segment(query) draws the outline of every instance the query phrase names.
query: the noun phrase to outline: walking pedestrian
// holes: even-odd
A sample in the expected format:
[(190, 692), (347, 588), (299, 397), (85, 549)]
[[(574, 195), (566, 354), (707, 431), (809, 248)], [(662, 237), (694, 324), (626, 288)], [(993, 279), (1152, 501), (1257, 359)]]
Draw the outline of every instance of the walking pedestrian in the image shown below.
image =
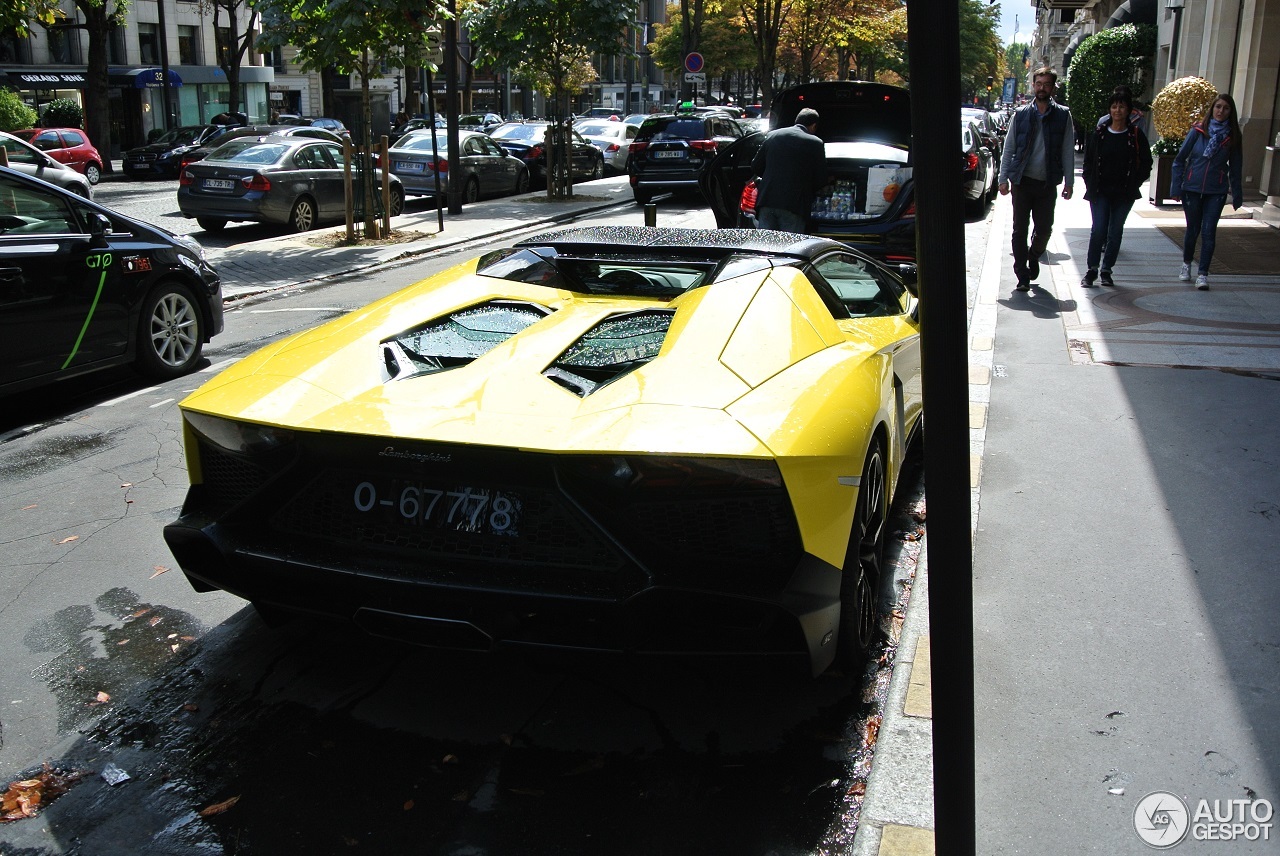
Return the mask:
[[(1053, 100), (1058, 75), (1049, 67), (1042, 67), (1033, 74), (1034, 100), (1015, 112), (1007, 134), (1000, 165), (999, 191), (1002, 195), (1013, 194), (1013, 221), (1012, 244), (1017, 291), (1027, 291), (1039, 274), (1039, 260), (1046, 248), (1052, 229), (1058, 184), (1063, 183), (1062, 199), (1071, 199), (1074, 183), (1074, 126), (1069, 109)], [(1028, 245), (1028, 230), (1030, 223), (1035, 226)]]
[(1181, 198), (1186, 224), (1180, 281), (1189, 282), (1197, 238), (1201, 239), (1201, 250), (1195, 287), (1200, 290), (1208, 290), (1208, 274), (1216, 243), (1216, 228), (1229, 191), (1234, 211), (1242, 206), (1242, 142), (1236, 105), (1230, 94), (1218, 93), (1202, 120), (1192, 126), (1172, 165), (1170, 198)]
[(1085, 198), (1091, 204), (1092, 226), (1087, 254), (1087, 271), (1081, 283), (1082, 287), (1094, 287), (1099, 278), (1102, 286), (1114, 286), (1112, 271), (1121, 245), (1124, 223), (1152, 168), (1152, 158), (1147, 137), (1132, 119), (1133, 107), (1128, 87), (1116, 89), (1111, 98), (1108, 123), (1099, 126), (1086, 136), (1083, 175)]
[(768, 134), (753, 160), (753, 172), (758, 177), (757, 226), (762, 229), (774, 229), (805, 234), (811, 209), (818, 190), (827, 183), (824, 142), (817, 135), (819, 115), (812, 107), (800, 110), (793, 126), (774, 130)]

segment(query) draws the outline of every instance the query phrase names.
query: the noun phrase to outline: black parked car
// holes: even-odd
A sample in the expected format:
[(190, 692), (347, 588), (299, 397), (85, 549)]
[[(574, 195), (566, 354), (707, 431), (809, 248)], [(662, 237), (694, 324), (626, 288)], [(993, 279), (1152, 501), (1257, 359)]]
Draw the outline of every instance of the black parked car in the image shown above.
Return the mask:
[[(525, 162), (534, 186), (545, 186), (547, 177), (547, 160), (544, 142), (548, 122), (507, 122), (490, 131), (490, 135), (504, 150)], [(570, 158), (573, 182), (597, 179), (604, 177), (604, 157), (602, 152), (574, 130), (570, 129), (573, 140)]]
[(132, 179), (155, 178), (177, 178), (181, 168), (182, 158), (191, 149), (211, 143), (226, 135), (239, 126), (219, 124), (207, 124), (180, 127), (168, 131), (152, 143), (126, 151), (122, 165), (124, 174)]
[(673, 191), (697, 191), (699, 172), (722, 147), (743, 137), (744, 131), (734, 118), (719, 112), (698, 112), (691, 111), (653, 115), (641, 124), (637, 135), (631, 143), (627, 167), (635, 201), (642, 205), (650, 202), (655, 194)]
[(146, 374), (165, 380), (193, 370), (201, 356), (203, 345), (224, 328), (220, 280), (197, 241), (130, 218), (69, 192), (0, 166), (0, 197), (7, 201), (0, 216), (0, 325), (0, 395), (107, 368), (133, 362)]
[[(770, 109), (775, 128), (792, 125), (802, 107), (813, 107), (821, 117), (816, 134), (824, 141), (827, 171), (834, 181), (817, 196), (809, 221), (807, 233), (843, 242), (890, 263), (914, 262), (916, 245), (913, 167), (911, 152), (910, 94), (905, 88), (863, 81), (838, 81), (801, 84), (777, 94)], [(766, 135), (759, 131), (723, 147), (701, 175), (701, 188), (721, 228), (755, 225), (755, 183), (752, 162)]]

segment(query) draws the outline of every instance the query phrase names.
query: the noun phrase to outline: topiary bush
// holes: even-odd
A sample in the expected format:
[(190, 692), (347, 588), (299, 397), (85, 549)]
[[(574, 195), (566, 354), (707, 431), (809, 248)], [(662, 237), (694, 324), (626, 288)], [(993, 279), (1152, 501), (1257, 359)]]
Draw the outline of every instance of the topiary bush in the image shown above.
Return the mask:
[(1192, 124), (1201, 119), (1212, 104), (1218, 92), (1217, 88), (1205, 79), (1193, 75), (1173, 80), (1163, 88), (1152, 103), (1153, 120), (1159, 139), (1153, 149), (1157, 155), (1170, 148), (1176, 153)]
[(45, 110), (42, 122), (43, 127), (52, 127), (82, 128), (83, 110), (77, 102), (71, 99), (61, 98), (50, 101)]
[(24, 104), (20, 97), (13, 91), (0, 87), (0, 130), (7, 131), (19, 130), (33, 127), (38, 118), (37, 112)]
[(1077, 122), (1086, 128), (1091, 128), (1100, 116), (1108, 112), (1111, 95), (1116, 86), (1123, 84), (1130, 87), (1135, 102), (1142, 101), (1147, 92), (1152, 75), (1152, 60), (1156, 51), (1157, 29), (1153, 24), (1126, 24), (1103, 30), (1083, 40), (1074, 52), (1067, 74), (1067, 104)]

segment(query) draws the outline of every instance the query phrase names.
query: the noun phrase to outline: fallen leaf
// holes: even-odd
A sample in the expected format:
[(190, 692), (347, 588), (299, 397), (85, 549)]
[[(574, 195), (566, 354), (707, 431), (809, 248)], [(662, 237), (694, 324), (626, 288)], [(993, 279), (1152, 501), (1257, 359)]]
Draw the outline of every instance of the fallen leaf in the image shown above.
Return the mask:
[(122, 646), (127, 644), (130, 640), (126, 638), (119, 641), (117, 643), (118, 646)]
[(180, 646), (179, 644), (171, 644), (170, 647), (172, 653), (176, 653)]
[(160, 623), (163, 619), (163, 616), (157, 615), (148, 620), (148, 625), (153, 627)]
[(171, 639), (175, 639), (179, 636), (178, 635), (177, 633), (171, 633), (166, 636), (166, 639), (173, 640)]
[(170, 570), (170, 568), (162, 566), (153, 566), (154, 572), (149, 579), (153, 579), (158, 576)]
[(182, 641), (188, 641), (186, 642), (194, 641), (195, 637), (193, 636), (186, 635), (179, 637)]
[(411, 810), (414, 806), (414, 800), (410, 799), (403, 804), (403, 810), (407, 811)]
[(134, 501), (131, 499), (126, 499), (126, 504), (133, 504)]
[(73, 535), (56, 542), (60, 545), (65, 544), (79, 540), (79, 535)]
[(97, 701), (101, 703), (105, 703), (111, 701), (111, 696), (104, 691), (99, 691), (96, 696)]
[(121, 483), (121, 488), (127, 488), (132, 487), (132, 483), (123, 483), (122, 485)]
[(860, 797), (865, 795), (866, 787), (866, 782), (861, 780), (853, 783), (848, 791), (848, 795), (854, 797)]
[(221, 802), (213, 804), (199, 811), (198, 814), (203, 817), (211, 817), (222, 813), (228, 810), (236, 804), (240, 798), (240, 794)]
[(455, 793), (452, 798), (452, 801), (465, 802), (470, 800), (470, 795), (466, 790)]
[(34, 504), (31, 504), (22, 508), (21, 510), (29, 510), (38, 507), (38, 503)]
[(182, 706), (182, 710), (189, 712), (195, 712), (199, 710), (199, 705), (192, 703), (187, 703)]
[(505, 734), (501, 734), (499, 738), (501, 742), (510, 747), (513, 743), (513, 736), (510, 734), (503, 733)]
[(443, 757), (441, 763), (450, 764), (457, 764), (458, 760), (457, 756), (452, 754), (448, 754)]
[(864, 726), (863, 735), (863, 742), (864, 746), (870, 747), (875, 744), (881, 722), (881, 717), (877, 715), (868, 718)]

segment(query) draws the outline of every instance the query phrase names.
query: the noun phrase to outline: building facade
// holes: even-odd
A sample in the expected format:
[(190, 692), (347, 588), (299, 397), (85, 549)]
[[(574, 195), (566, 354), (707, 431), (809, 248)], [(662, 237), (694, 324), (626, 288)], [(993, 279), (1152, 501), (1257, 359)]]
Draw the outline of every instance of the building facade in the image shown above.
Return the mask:
[[(157, 3), (130, 4), (126, 26), (113, 28), (108, 39), (108, 73), (111, 140), (93, 140), (104, 156), (118, 157), (123, 151), (146, 141), (154, 132), (184, 125), (205, 123), (229, 109), (230, 86), (217, 58), (219, 36), (214, 30), (212, 14), (202, 12), (201, 4), (192, 0), (161, 0)], [(0, 33), (0, 83), (18, 91), (24, 102), (39, 112), (57, 97), (73, 99), (82, 105), (87, 74), (88, 37), (74, 3), (64, 2), (64, 21), (55, 27), (33, 26), (27, 37), (12, 32)], [(250, 51), (241, 63), (239, 109), (252, 121), (266, 121), (270, 112), (269, 89), (275, 72), (265, 57)]]
[(1151, 71), (1150, 99), (1172, 80), (1188, 76), (1202, 77), (1237, 102), (1244, 146), (1243, 183), (1247, 202), (1259, 203), (1270, 199), (1263, 211), (1280, 210), (1280, 167), (1274, 150), (1280, 145), (1280, 0), (1058, 0), (1037, 0), (1031, 62), (1032, 68), (1044, 64), (1066, 74), (1074, 50), (1083, 39), (1103, 29), (1125, 23), (1148, 23), (1157, 26), (1157, 50)]

